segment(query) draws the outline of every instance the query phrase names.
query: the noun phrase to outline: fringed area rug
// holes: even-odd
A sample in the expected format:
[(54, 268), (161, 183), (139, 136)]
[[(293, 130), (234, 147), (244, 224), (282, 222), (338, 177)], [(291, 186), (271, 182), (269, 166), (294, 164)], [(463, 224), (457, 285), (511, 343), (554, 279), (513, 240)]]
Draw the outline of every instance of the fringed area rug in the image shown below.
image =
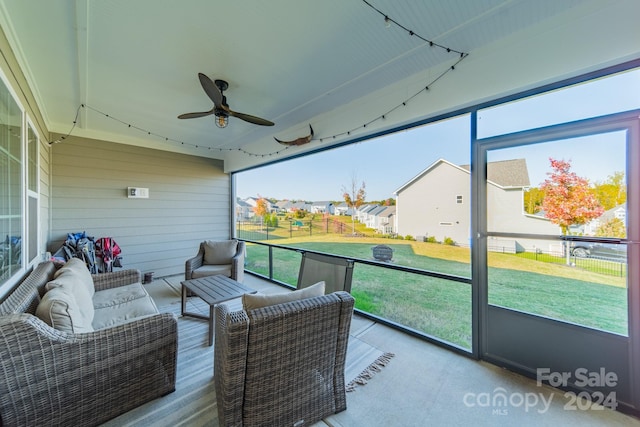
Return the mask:
[(345, 371), (346, 391), (350, 392), (355, 390), (357, 386), (364, 385), (377, 373), (388, 364), (394, 355), (393, 353), (383, 352), (353, 336), (350, 336), (348, 345)]
[[(139, 407), (103, 424), (110, 427), (135, 426), (217, 426), (217, 411), (213, 378), (213, 346), (208, 346), (208, 322), (188, 317), (180, 317), (180, 301), (170, 305), (159, 308), (161, 312), (172, 312), (178, 316), (178, 359), (176, 391)], [(392, 355), (379, 350), (353, 336), (350, 336), (347, 353), (345, 372), (346, 390), (351, 391), (364, 384), (384, 366), (388, 363)], [(208, 315), (208, 306), (197, 298), (189, 298), (188, 310)], [(233, 308), (236, 303), (240, 307), (239, 300), (229, 303)]]

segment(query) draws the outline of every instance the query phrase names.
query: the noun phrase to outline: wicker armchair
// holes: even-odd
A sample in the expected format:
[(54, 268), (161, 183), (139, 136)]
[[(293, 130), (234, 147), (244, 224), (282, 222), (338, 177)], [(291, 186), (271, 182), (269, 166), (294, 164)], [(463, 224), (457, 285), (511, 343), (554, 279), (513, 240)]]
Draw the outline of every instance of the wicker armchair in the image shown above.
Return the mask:
[[(230, 240), (219, 242), (205, 241), (200, 243), (199, 250), (195, 257), (186, 260), (185, 265), (185, 280), (189, 280), (202, 277), (218, 274), (222, 274), (241, 283), (244, 279), (245, 241)], [(211, 258), (219, 258), (214, 263), (207, 263), (206, 244), (226, 246), (228, 244), (237, 245), (232, 256), (225, 257), (213, 256)]]
[(346, 410), (346, 402), (344, 374), (348, 336), (353, 311), (354, 299), (349, 293), (341, 292), (245, 311), (230, 312), (226, 304), (216, 305), (216, 328), (214, 358), (214, 376), (219, 422), (223, 426), (304, 426), (312, 424), (331, 414)]
[[(177, 321), (173, 314), (156, 314), (114, 327), (81, 334), (61, 332), (49, 326), (33, 314), (44, 291), (44, 286), (53, 276), (55, 268), (52, 262), (39, 265), (0, 305), (0, 424), (4, 426), (44, 426), (59, 425), (90, 426), (100, 424), (140, 405), (175, 390), (177, 354)], [(97, 290), (140, 281), (140, 272), (135, 269), (92, 276)]]

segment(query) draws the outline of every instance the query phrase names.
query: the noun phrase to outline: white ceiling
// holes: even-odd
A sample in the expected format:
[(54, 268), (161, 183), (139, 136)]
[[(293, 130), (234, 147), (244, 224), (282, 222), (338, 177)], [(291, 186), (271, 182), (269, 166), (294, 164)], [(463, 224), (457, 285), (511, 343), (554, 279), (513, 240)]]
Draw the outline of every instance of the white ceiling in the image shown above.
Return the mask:
[[(290, 141), (307, 133), (308, 125), (314, 125), (317, 139), (348, 140), (341, 130), (323, 126), (332, 112), (340, 111), (340, 120), (347, 128), (377, 117), (410, 98), (414, 92), (408, 84), (398, 96), (381, 99), (378, 109), (339, 109), (346, 104), (422, 73), (428, 83), (461, 58), (459, 54), (434, 47), (392, 22), (387, 28), (383, 16), (362, 0), (254, 0), (232, 1), (188, 0), (5, 0), (0, 3), (0, 20), (39, 105), (50, 132), (64, 135), (70, 131), (77, 112), (80, 116), (71, 134), (217, 158), (256, 153), (286, 155), (272, 137)], [(370, 4), (405, 28), (430, 41), (470, 55), (466, 62), (484, 47), (544, 22), (551, 29), (554, 17), (584, 16), (586, 2), (582, 0), (368, 0)], [(227, 129), (217, 129), (211, 117), (179, 121), (178, 114), (213, 108), (197, 77), (198, 72), (230, 82), (226, 97), (232, 110), (262, 117), (275, 122), (275, 127), (256, 126), (232, 117)]]

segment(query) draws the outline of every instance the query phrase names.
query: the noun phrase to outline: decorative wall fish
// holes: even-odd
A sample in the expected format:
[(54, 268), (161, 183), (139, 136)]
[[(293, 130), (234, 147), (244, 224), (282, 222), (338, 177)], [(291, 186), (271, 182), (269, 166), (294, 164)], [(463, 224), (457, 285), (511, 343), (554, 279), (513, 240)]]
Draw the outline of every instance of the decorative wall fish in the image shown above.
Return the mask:
[(301, 137), (291, 141), (282, 141), (274, 137), (275, 140), (279, 143), (284, 145), (293, 146), (298, 146), (303, 145), (308, 143), (313, 139), (314, 133), (313, 129), (310, 124), (309, 126), (310, 130), (310, 134), (307, 136)]

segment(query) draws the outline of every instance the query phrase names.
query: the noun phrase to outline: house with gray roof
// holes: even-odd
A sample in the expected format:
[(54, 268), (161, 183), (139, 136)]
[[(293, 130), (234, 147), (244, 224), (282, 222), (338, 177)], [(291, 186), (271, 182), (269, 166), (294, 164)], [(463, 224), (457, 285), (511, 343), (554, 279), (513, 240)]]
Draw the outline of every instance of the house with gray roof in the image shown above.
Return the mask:
[(395, 219), (396, 217), (396, 206), (384, 206), (382, 210), (376, 215), (372, 224), (374, 229), (379, 233), (384, 234), (394, 234), (396, 229)]
[(325, 213), (333, 215), (334, 213), (334, 206), (333, 202), (329, 201), (318, 201), (316, 202), (312, 202), (310, 205), (310, 212), (313, 213), (320, 213), (324, 214)]
[(355, 214), (356, 219), (362, 223), (366, 222), (368, 216), (368, 212), (374, 209), (379, 205), (376, 204), (364, 204), (362, 205), (356, 209)]
[[(461, 246), (469, 246), (471, 225), (470, 172), (468, 165), (459, 166), (443, 159), (439, 159), (395, 191), (397, 196), (396, 209), (397, 233), (404, 236), (410, 235), (419, 240), (431, 235), (441, 242), (448, 237)], [(525, 230), (533, 234), (560, 235), (559, 227), (543, 217), (526, 214), (523, 208), (523, 192), (530, 184), (525, 158), (487, 163), (487, 210), (488, 226), (490, 230), (504, 232), (521, 232)], [(489, 247), (508, 252), (517, 252), (527, 249), (540, 248), (548, 251), (550, 242), (542, 240), (530, 240), (497, 239), (488, 243)]]
[(242, 221), (247, 220), (254, 216), (255, 214), (253, 210), (253, 206), (250, 205), (241, 199), (237, 197), (235, 208), (236, 217), (236, 221)]
[(334, 214), (337, 215), (351, 215), (353, 211), (352, 210), (347, 204), (346, 202), (343, 202), (337, 205), (334, 205)]
[(373, 205), (375, 206), (366, 213), (366, 217), (364, 222), (367, 228), (376, 228), (377, 224), (378, 215), (387, 208), (386, 207), (386, 206), (377, 205)]

